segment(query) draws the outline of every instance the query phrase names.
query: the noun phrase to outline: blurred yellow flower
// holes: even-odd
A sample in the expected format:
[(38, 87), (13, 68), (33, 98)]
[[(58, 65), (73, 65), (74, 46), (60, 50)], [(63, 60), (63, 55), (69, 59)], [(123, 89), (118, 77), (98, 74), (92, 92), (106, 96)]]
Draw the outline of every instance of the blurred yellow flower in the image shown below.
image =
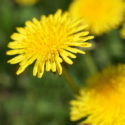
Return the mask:
[(120, 24), (123, 19), (123, 15), (124, 7), (123, 0), (74, 0), (69, 9), (72, 14), (77, 17), (81, 17), (88, 23), (89, 27), (89, 29), (93, 34), (100, 35), (112, 29), (117, 27)]
[(83, 120), (81, 124), (83, 125), (83, 123), (93, 125), (125, 125), (125, 64), (122, 65), (114, 66), (112, 66), (107, 68), (102, 71), (102, 73), (99, 73), (94, 76), (89, 78), (86, 85), (82, 90), (81, 88), (80, 94), (75, 100), (71, 101), (71, 120), (74, 121), (79, 120), (83, 118), (88, 117), (84, 120)]
[(37, 3), (39, 1), (37, 0), (16, 0), (16, 3), (20, 5), (33, 5)]
[(59, 10), (53, 15), (49, 15), (48, 17), (44, 16), (41, 17), (40, 21), (39, 21), (35, 18), (33, 18), (33, 22), (29, 21), (26, 22), (26, 26), (23, 28), (17, 28), (18, 33), (15, 33), (10, 37), (14, 40), (8, 44), (8, 47), (12, 49), (7, 52), (8, 55), (17, 55), (16, 57), (8, 61), (10, 64), (14, 64), (19, 63), (20, 67), (17, 72), (17, 74), (19, 74), (23, 72), (27, 67), (33, 63), (35, 63), (33, 71), (34, 76), (38, 75), (39, 78), (41, 78), (44, 72), (44, 70), (48, 71), (57, 72), (62, 75), (62, 68), (61, 63), (64, 61), (69, 64), (73, 64), (73, 61), (69, 58), (76, 58), (76, 53), (86, 54), (85, 53), (85, 52), (79, 48), (79, 47), (83, 48), (92, 46), (90, 45), (92, 44), (85, 42), (88, 40), (93, 39), (93, 36), (88, 36), (89, 32), (85, 30), (86, 26), (82, 21), (77, 18), (73, 18), (66, 12), (63, 14), (61, 10)]

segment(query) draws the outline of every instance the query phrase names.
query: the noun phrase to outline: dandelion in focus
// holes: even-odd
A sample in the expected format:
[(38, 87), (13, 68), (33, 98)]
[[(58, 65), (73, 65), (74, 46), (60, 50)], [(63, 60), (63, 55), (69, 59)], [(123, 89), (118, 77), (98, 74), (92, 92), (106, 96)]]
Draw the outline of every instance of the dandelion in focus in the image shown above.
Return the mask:
[(69, 9), (72, 14), (76, 17), (81, 17), (88, 23), (89, 27), (89, 29), (93, 34), (100, 35), (114, 28), (117, 28), (119, 24), (120, 24), (123, 19), (123, 17), (124, 5), (123, 0), (74, 0)]
[(39, 1), (37, 0), (16, 0), (16, 2), (17, 4), (25, 6), (26, 4), (26, 6), (29, 5), (33, 5), (37, 3)]
[(71, 120), (74, 121), (79, 120), (83, 118), (88, 117), (84, 120), (83, 120), (81, 124), (100, 125), (125, 125), (125, 64), (120, 64), (122, 65), (115, 66), (111, 66), (103, 70), (102, 73), (99, 73), (92, 77), (87, 80), (87, 82), (86, 86), (82, 89), (80, 90), (80, 94), (75, 100), (71, 101)]
[(73, 62), (70, 58), (76, 58), (76, 53), (85, 54), (85, 51), (84, 51), (79, 48), (83, 48), (90, 47), (92, 43), (85, 42), (88, 40), (93, 39), (93, 36), (88, 36), (89, 32), (85, 31), (86, 25), (80, 20), (76, 18), (75, 19), (69, 16), (68, 12), (63, 13), (61, 12), (63, 11), (59, 10), (53, 15), (49, 15), (48, 17), (44, 16), (41, 17), (41, 18), (39, 22), (36, 18), (33, 18), (32, 22), (27, 20), (25, 28), (17, 28), (18, 33), (15, 33), (10, 37), (14, 40), (8, 44), (8, 48), (12, 49), (7, 52), (8, 55), (16, 55), (16, 57), (8, 61), (10, 64), (14, 64), (19, 63), (20, 66), (17, 72), (17, 75), (23, 72), (27, 67), (33, 63), (34, 63), (33, 74), (35, 77), (36, 75), (40, 78), (41, 78), (45, 70), (47, 71), (58, 72), (61, 76), (62, 72), (62, 67), (61, 63), (64, 61), (69, 64), (73, 64)]

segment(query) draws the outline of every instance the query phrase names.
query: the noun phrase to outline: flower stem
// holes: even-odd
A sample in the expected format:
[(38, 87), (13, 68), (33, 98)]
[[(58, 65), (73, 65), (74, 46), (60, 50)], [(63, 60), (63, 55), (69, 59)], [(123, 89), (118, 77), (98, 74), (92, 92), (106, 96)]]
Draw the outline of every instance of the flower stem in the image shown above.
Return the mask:
[(85, 60), (86, 65), (88, 69), (90, 75), (92, 75), (98, 71), (95, 61), (94, 61), (92, 56), (88, 53), (87, 53), (84, 60)]
[(66, 68), (63, 67), (63, 75), (65, 79), (75, 94), (77, 94), (79, 90), (79, 87), (78, 86), (74, 81), (67, 71)]

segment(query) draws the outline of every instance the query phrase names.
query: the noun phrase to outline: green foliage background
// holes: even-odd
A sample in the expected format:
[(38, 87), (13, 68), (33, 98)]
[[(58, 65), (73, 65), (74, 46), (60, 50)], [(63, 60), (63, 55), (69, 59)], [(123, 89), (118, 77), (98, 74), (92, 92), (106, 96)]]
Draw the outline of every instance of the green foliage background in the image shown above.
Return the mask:
[[(24, 22), (27, 20), (31, 20), (34, 16), (39, 19), (41, 15), (45, 14), (47, 15), (54, 12), (59, 8), (66, 10), (70, 4), (71, 0), (41, 0), (34, 6), (20, 6), (15, 3), (14, 0), (0, 0), (0, 60), (0, 125), (72, 125), (77, 123), (71, 123), (69, 119), (69, 100), (73, 99), (74, 97), (73, 93), (71, 89), (63, 77), (56, 74), (50, 73), (45, 73), (42, 79), (37, 78), (32, 76), (32, 65), (21, 75), (17, 77), (15, 73), (19, 65), (13, 65), (7, 64), (7, 60), (11, 58), (7, 56), (6, 57), (7, 45), (10, 40), (10, 35), (16, 31), (16, 26), (24, 26)], [(87, 78), (99, 70), (107, 66), (112, 64), (123, 63), (125, 62), (125, 45), (124, 41), (120, 37), (118, 28), (99, 37), (96, 37), (93, 42), (93, 46), (86, 55), (78, 55), (77, 59), (75, 60), (73, 66), (66, 66), (67, 70), (80, 87), (85, 83), (85, 79)]]

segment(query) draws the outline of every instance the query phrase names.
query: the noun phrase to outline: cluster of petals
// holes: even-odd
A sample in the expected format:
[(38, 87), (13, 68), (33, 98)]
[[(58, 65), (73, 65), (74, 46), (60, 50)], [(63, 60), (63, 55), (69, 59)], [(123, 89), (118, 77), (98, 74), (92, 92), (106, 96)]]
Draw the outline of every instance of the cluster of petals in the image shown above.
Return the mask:
[(124, 18), (123, 17), (125, 8), (124, 5), (124, 0), (73, 0), (73, 2), (71, 4), (69, 9), (73, 16), (76, 17), (80, 17), (89, 25), (89, 29), (91, 32), (92, 33), (96, 35), (100, 35), (109, 31), (113, 29), (118, 27), (120, 25)]
[(11, 50), (7, 50), (7, 55), (13, 55), (17, 56), (8, 61), (11, 64), (15, 64), (19, 63), (19, 68), (17, 72), (17, 74), (19, 74), (23, 72), (27, 67), (33, 63), (34, 63), (33, 74), (35, 77), (36, 75), (40, 78), (41, 78), (45, 70), (48, 71), (57, 72), (62, 75), (62, 62), (64, 61), (69, 64), (73, 64), (73, 62), (71, 58), (76, 58), (76, 53), (85, 54), (85, 52), (82, 48), (90, 47), (91, 45), (92, 44), (85, 41), (93, 39), (93, 36), (89, 36), (89, 32), (85, 30), (87, 26), (83, 21), (77, 18), (72, 18), (69, 14), (68, 12), (63, 13), (61, 12), (63, 11), (59, 10), (53, 15), (51, 14), (47, 17), (43, 15), (40, 20), (35, 19), (34, 17), (32, 21), (27, 21), (25, 25), (25, 27), (21, 27), (17, 28), (18, 33), (13, 33), (11, 37), (13, 41), (9, 43), (8, 46)]
[(74, 121), (75, 121), (83, 119), (86, 119), (81, 122), (81, 125), (85, 124), (96, 125), (125, 125), (125, 64), (121, 64), (117, 66), (111, 66), (105, 69), (100, 73), (98, 73), (95, 75), (91, 77), (86, 81), (86, 85), (80, 90), (80, 95), (77, 96), (76, 99), (72, 100), (71, 103), (71, 120)]

